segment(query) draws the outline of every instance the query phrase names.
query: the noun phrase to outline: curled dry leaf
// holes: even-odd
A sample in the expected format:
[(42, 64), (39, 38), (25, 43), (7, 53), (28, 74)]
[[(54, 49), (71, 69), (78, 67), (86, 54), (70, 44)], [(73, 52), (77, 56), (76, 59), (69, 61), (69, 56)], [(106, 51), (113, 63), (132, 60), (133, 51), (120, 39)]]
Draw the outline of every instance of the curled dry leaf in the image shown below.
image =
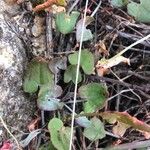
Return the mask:
[(101, 60), (97, 62), (96, 66), (96, 70), (99, 76), (103, 76), (103, 75), (107, 74), (110, 68), (117, 65), (122, 62), (127, 63), (129, 66), (130, 64), (130, 60), (129, 59), (119, 55), (117, 55), (109, 59), (102, 58)]
[(108, 56), (109, 54), (109, 53), (105, 45), (105, 43), (102, 39), (102, 42), (101, 40), (95, 45), (96, 51), (97, 49), (99, 53), (105, 55), (103, 56)]

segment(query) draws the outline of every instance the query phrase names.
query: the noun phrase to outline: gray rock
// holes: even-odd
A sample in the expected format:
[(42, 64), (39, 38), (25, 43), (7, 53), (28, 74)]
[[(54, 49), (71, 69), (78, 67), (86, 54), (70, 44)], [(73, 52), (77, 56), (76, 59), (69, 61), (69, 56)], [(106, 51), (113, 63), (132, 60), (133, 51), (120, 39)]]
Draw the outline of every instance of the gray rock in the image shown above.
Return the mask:
[[(27, 125), (31, 122), (33, 114), (35, 110), (35, 101), (29, 99), (25, 94), (22, 89), (23, 78), (24, 72), (27, 62), (26, 51), (24, 47), (23, 43), (18, 37), (10, 28), (7, 24), (4, 17), (5, 12), (3, 11), (11, 9), (11, 6), (6, 5), (3, 0), (0, 0), (0, 116), (1, 116), (12, 133), (18, 140), (19, 141), (22, 135), (22, 131), (27, 131)], [(1, 122), (0, 125), (0, 143), (5, 140), (11, 139), (10, 135), (7, 132), (4, 128), (3, 124)]]

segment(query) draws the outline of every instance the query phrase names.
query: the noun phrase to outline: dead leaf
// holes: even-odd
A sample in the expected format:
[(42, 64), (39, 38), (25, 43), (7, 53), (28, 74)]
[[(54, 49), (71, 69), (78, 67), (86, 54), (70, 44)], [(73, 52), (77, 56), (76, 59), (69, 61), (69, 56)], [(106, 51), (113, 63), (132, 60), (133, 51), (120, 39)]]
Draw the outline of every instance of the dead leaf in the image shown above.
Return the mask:
[(141, 121), (134, 117), (133, 117), (126, 112), (117, 112), (105, 111), (107, 112), (100, 113), (100, 115), (102, 118), (110, 123), (111, 123), (110, 120), (110, 119), (113, 120), (113, 123), (116, 119), (116, 122), (120, 122), (125, 124), (128, 125), (130, 126), (128, 127), (131, 127), (137, 130), (140, 130), (141, 131), (150, 133), (150, 125), (146, 124), (145, 122)]
[(102, 58), (101, 60), (97, 62), (96, 66), (96, 70), (99, 76), (103, 76), (103, 75), (107, 74), (110, 68), (117, 65), (122, 62), (127, 63), (129, 66), (130, 64), (130, 59), (124, 57), (119, 55), (120, 56), (117, 55), (109, 59)]
[(28, 126), (28, 128), (30, 132), (36, 129), (37, 129), (38, 124), (41, 119), (39, 116), (38, 118), (37, 118), (33, 120), (32, 121)]
[(99, 53), (105, 55), (103, 56), (108, 56), (109, 54), (108, 50), (106, 48), (105, 44), (103, 40), (102, 41), (100, 40), (95, 46), (95, 47), (98, 51)]
[(39, 12), (39, 11), (47, 9), (49, 7), (50, 7), (55, 4), (58, 5), (62, 6), (66, 6), (68, 4), (64, 1), (66, 0), (47, 0), (43, 3), (38, 5), (34, 8), (33, 9), (34, 12)]
[(119, 136), (122, 137), (123, 137), (123, 136), (128, 128), (131, 127), (129, 125), (119, 122), (118, 122), (116, 126), (113, 127), (113, 132), (114, 134)]
[(143, 136), (144, 134), (145, 139), (150, 139), (150, 133), (148, 132), (139, 131), (142, 132)]
[(53, 14), (59, 13), (60, 12), (66, 12), (66, 11), (65, 7), (61, 6), (53, 5), (52, 6), (50, 10)]

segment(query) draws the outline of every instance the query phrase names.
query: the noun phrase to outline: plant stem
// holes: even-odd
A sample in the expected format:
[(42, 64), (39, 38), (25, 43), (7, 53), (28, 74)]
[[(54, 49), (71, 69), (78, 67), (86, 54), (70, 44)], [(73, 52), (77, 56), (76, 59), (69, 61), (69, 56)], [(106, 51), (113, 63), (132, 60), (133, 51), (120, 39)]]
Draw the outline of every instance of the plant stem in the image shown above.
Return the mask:
[(150, 147), (150, 140), (146, 140), (146, 141), (135, 142), (124, 144), (122, 144), (117, 146), (105, 148), (99, 149), (102, 150), (123, 150), (131, 149), (135, 149), (139, 148), (137, 149), (141, 148), (145, 148)]
[(71, 12), (78, 3), (80, 0), (75, 0), (75, 1), (71, 7), (68, 11), (68, 14), (72, 13)]
[(136, 45), (148, 39), (149, 37), (150, 39), (150, 34), (148, 34), (148, 35), (137, 41), (133, 43), (127, 47), (126, 48), (116, 55), (113, 57), (117, 56), (120, 56), (127, 51)]

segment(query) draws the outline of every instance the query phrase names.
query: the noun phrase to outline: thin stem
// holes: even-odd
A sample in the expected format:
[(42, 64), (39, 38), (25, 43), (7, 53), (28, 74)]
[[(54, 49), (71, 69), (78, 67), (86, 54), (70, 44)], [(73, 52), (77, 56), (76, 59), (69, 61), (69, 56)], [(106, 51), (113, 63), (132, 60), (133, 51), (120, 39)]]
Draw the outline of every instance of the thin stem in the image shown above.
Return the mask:
[(75, 0), (75, 1), (71, 7), (68, 11), (68, 14), (72, 13), (71, 12), (78, 3), (80, 0)]
[(100, 1), (96, 8), (91, 15), (92, 18), (96, 13), (101, 5), (102, 2)]
[(19, 143), (12, 133), (11, 133), (6, 124), (1, 116), (0, 115), (0, 120), (2, 124), (7, 131), (14, 140), (16, 143), (18, 149), (21, 150), (22, 150), (20, 147)]
[(148, 39), (149, 37), (150, 39), (150, 34), (141, 39), (133, 43), (127, 47), (119, 53), (118, 52), (117, 56), (120, 56), (127, 51), (136, 45)]
[(121, 150), (134, 149), (145, 148), (150, 147), (150, 140), (146, 140), (146, 141), (135, 142), (124, 144), (123, 144), (116, 146), (107, 148), (99, 149), (102, 150)]
[(73, 132), (74, 123), (75, 115), (75, 108), (77, 96), (77, 91), (78, 81), (79, 71), (80, 65), (81, 51), (83, 39), (84, 30), (86, 18), (86, 14), (88, 5), (88, 0), (86, 0), (85, 10), (84, 15), (82, 27), (81, 35), (80, 44), (78, 56), (78, 61), (76, 73), (76, 79), (74, 92), (74, 96), (73, 109), (72, 117), (71, 126), (71, 130), (70, 143), (69, 150), (71, 150), (72, 146)]

